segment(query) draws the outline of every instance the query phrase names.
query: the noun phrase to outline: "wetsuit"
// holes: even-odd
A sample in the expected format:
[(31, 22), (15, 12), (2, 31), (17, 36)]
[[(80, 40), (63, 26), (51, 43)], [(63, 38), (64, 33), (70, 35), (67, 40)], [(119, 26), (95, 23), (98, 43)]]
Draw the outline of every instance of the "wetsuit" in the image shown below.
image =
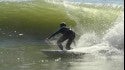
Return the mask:
[(63, 47), (61, 43), (65, 41), (66, 40), (68, 40), (66, 45), (66, 49), (69, 50), (72, 48), (70, 46), (74, 40), (75, 36), (75, 33), (70, 29), (66, 27), (61, 27), (60, 29), (49, 37), (49, 39), (57, 34), (61, 33), (62, 35), (57, 42), (58, 47), (62, 50), (63, 50)]

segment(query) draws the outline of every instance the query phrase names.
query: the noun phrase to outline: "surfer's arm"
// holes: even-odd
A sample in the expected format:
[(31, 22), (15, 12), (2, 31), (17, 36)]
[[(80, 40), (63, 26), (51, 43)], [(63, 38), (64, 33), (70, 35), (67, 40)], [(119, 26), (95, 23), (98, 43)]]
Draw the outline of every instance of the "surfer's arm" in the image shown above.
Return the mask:
[(60, 33), (60, 30), (57, 31), (47, 38), (50, 39), (56, 35)]

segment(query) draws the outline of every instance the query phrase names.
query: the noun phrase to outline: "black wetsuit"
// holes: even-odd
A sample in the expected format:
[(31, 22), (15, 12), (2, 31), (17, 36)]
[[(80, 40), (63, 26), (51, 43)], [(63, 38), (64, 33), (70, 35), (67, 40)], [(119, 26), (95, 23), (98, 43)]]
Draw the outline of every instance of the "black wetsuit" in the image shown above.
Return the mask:
[(61, 33), (62, 35), (57, 42), (57, 44), (62, 51), (63, 49), (63, 47), (61, 43), (65, 41), (66, 40), (68, 40), (66, 45), (66, 49), (69, 50), (72, 48), (70, 47), (71, 43), (74, 41), (75, 35), (75, 33), (70, 29), (66, 27), (61, 27), (60, 29), (49, 37), (49, 39), (57, 34)]

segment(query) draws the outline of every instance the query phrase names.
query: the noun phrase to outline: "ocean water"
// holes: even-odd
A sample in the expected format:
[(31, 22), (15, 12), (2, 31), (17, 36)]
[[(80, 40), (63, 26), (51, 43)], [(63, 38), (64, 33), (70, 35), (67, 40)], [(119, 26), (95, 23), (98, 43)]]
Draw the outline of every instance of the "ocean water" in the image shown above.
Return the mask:
[[(124, 9), (123, 5), (124, 1), (122, 0), (69, 0), (0, 0), (0, 70), (124, 70)], [(76, 33), (76, 45), (72, 44), (71, 47), (75, 49), (70, 50), (74, 52), (87, 53), (83, 55), (79, 55), (79, 57), (75, 57), (69, 56), (65, 57), (61, 56), (56, 56), (52, 57), (48, 56), (41, 52), (41, 50), (56, 50), (60, 49), (56, 46), (56, 41), (58, 38), (58, 36), (49, 41), (49, 42), (44, 39), (49, 36), (52, 33), (58, 28), (58, 24), (63, 21), (67, 23), (69, 27), (71, 27)]]

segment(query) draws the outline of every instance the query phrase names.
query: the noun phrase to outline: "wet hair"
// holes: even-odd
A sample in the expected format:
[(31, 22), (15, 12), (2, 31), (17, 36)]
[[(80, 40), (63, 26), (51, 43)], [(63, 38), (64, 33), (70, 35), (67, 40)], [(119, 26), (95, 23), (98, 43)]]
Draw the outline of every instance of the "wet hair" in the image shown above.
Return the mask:
[(60, 25), (60, 27), (66, 26), (66, 23), (64, 22), (63, 21)]

